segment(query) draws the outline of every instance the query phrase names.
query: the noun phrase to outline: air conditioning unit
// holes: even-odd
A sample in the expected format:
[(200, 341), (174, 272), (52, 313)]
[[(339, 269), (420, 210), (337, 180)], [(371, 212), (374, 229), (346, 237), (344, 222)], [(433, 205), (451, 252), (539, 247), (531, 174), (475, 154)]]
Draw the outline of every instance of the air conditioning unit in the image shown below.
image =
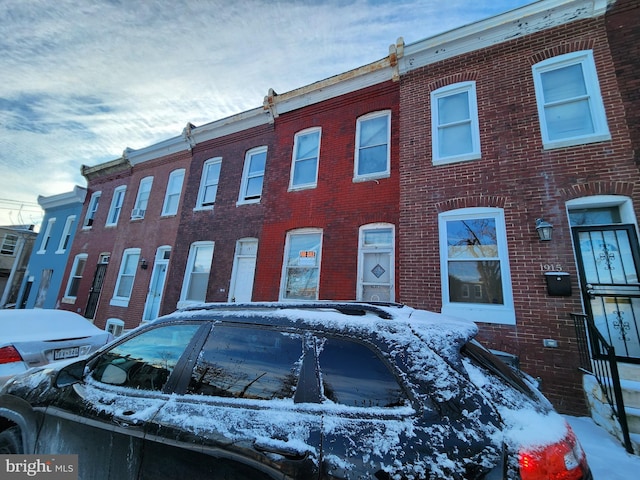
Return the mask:
[(132, 211), (131, 218), (134, 219), (144, 218), (146, 210), (145, 209), (135, 208)]

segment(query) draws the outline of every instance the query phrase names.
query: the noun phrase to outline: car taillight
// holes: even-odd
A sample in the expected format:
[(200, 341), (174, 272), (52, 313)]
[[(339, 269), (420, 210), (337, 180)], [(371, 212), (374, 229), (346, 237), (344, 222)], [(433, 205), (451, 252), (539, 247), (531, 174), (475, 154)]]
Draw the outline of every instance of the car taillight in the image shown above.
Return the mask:
[(0, 364), (3, 364), (15, 362), (21, 362), (22, 358), (18, 351), (12, 345), (0, 348)]
[(554, 444), (537, 449), (521, 449), (519, 453), (519, 462), (521, 480), (580, 480), (584, 478), (589, 470), (585, 454), (570, 427), (567, 425), (568, 433), (563, 440)]

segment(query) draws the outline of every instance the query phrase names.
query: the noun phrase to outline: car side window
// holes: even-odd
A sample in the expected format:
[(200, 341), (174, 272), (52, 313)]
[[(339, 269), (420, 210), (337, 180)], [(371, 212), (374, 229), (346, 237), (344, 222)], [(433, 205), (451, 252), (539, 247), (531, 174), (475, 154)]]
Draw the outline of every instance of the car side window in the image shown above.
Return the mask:
[(266, 329), (239, 327), (215, 326), (206, 342), (193, 370), (187, 393), (225, 397), (259, 399), (263, 400), (287, 398), (293, 398), (302, 361), (302, 337)]
[(322, 384), (325, 398), (337, 403), (357, 407), (391, 407), (404, 405), (407, 399), (406, 395), (393, 374), (379, 356), (371, 349), (363, 344), (343, 339), (333, 338), (327, 338), (319, 354), (319, 363), (322, 379)]
[(174, 324), (160, 327), (143, 332), (114, 347), (100, 356), (94, 365), (91, 375), (97, 381), (108, 384), (138, 389), (160, 391), (163, 387), (189, 343), (199, 328), (200, 324)]

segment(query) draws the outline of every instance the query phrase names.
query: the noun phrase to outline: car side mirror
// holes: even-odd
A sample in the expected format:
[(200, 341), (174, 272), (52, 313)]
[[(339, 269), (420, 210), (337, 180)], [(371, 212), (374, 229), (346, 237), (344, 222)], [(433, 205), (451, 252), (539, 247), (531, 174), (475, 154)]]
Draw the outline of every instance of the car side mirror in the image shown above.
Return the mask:
[(79, 382), (83, 379), (86, 363), (85, 359), (81, 361), (75, 362), (67, 365), (59, 371), (55, 379), (54, 384), (57, 388), (62, 388)]

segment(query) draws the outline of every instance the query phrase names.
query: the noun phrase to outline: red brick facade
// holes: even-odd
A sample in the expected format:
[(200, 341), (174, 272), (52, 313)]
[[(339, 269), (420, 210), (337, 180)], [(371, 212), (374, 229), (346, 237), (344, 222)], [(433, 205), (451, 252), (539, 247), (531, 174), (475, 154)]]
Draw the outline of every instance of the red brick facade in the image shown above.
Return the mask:
[[(401, 179), (400, 224), (400, 281), (402, 302), (437, 311), (442, 307), (438, 214), (452, 209), (478, 207), (498, 207), (504, 210), (516, 322), (512, 325), (480, 323), (480, 338), (493, 347), (518, 355), (524, 370), (542, 379), (543, 389), (562, 412), (583, 412), (585, 408), (578, 365), (575, 331), (569, 313), (583, 311), (565, 202), (578, 197), (592, 195), (627, 195), (637, 204), (639, 199), (632, 180), (638, 178), (624, 107), (616, 82), (616, 74), (603, 17), (593, 20), (582, 20), (446, 60), (408, 73), (401, 81), (400, 161)], [(564, 148), (546, 149), (542, 145), (531, 66), (545, 59), (579, 50), (593, 50), (612, 140)], [(476, 81), (482, 157), (475, 160), (434, 166), (431, 160), (430, 92), (441, 86), (467, 80)], [(546, 290), (544, 270), (561, 270), (570, 274), (573, 294), (568, 297), (549, 296)], [(553, 241), (541, 243), (535, 231), (535, 220), (541, 217), (553, 224)], [(543, 339), (557, 339), (559, 348), (543, 348)]]

